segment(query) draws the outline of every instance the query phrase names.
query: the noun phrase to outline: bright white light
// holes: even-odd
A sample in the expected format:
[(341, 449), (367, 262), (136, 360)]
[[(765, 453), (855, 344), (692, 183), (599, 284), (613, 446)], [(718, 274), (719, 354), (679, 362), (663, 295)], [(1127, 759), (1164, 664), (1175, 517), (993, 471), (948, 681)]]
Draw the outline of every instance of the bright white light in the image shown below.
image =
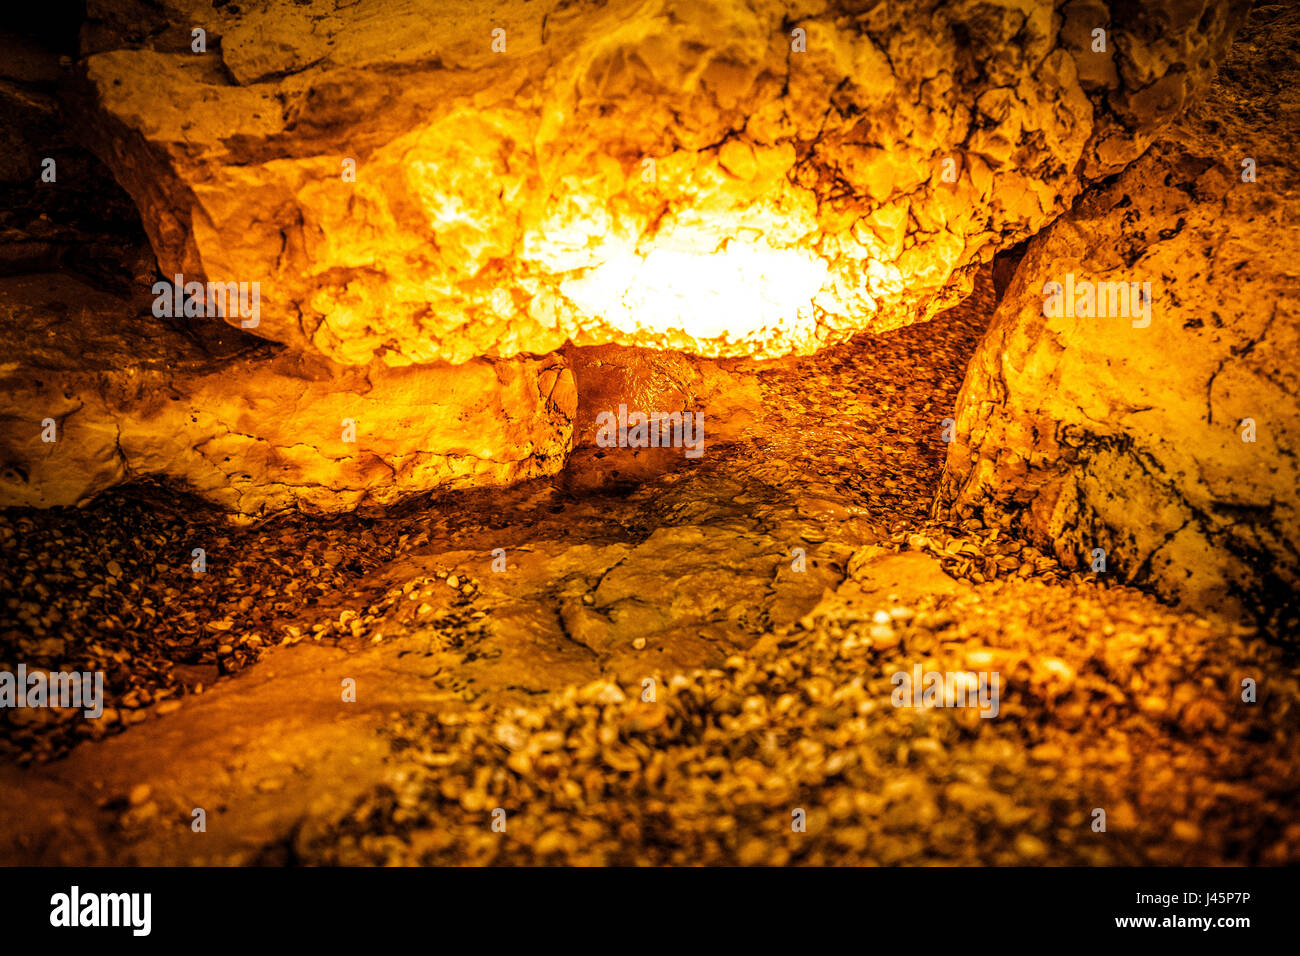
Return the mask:
[(625, 332), (681, 330), (694, 339), (742, 338), (767, 328), (811, 327), (814, 322), (812, 300), (826, 279), (828, 269), (823, 261), (798, 249), (775, 250), (764, 246), (733, 242), (723, 251), (702, 254), (659, 248), (643, 258), (631, 253), (621, 254), (562, 286), (563, 293), (584, 311)]

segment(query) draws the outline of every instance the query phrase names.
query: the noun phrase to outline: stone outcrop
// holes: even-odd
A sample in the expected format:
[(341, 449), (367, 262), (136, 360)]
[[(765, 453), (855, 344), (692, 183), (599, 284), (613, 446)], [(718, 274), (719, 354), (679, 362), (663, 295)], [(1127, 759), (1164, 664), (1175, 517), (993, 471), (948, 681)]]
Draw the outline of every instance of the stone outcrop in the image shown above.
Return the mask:
[(882, 331), (929, 317), (966, 294), (979, 263), (1037, 231), (1070, 205), (1086, 182), (1115, 173), (1135, 157), (1208, 79), (1231, 36), (1242, 0), (1164, 0), (1141, 4), (1077, 0), (1005, 5), (968, 0), (895, 3), (672, 0), (510, 3), (488, 13), (474, 4), (425, 6), (395, 0), (212, 5), (198, 0), (142, 4), (91, 1), (84, 36), (83, 129), (137, 203), (164, 276), (262, 283), (262, 318), (256, 334), (346, 365), (404, 365), (552, 352), (567, 342), (672, 348), (713, 357), (806, 353), (862, 330)]
[[(412, 493), (506, 484), (556, 472), (570, 449), (576, 394), (564, 358), (471, 361), (458, 367), (435, 363), (408, 368), (341, 366), (313, 352), (295, 353), (217, 321), (194, 317), (168, 320), (152, 316), (156, 263), (133, 204), (94, 157), (76, 144), (76, 131), (61, 118), (55, 88), (66, 63), (28, 39), (0, 32), (0, 195), (0, 479), (0, 506), (82, 505), (107, 488), (135, 478), (161, 478), (195, 492), (241, 519), (291, 508), (324, 513), (392, 502)], [(355, 422), (355, 442), (345, 441), (345, 418)]]
[(570, 446), (577, 401), (572, 374), (558, 357), (401, 368), (339, 366), (232, 334), (229, 339), (195, 338), (164, 322), (124, 312), (122, 301), (69, 277), (43, 276), (0, 279), (4, 361), (0, 371), (0, 504), (44, 507), (84, 503), (103, 489), (135, 477), (169, 478), (236, 515), (253, 517), (288, 508), (324, 513), (392, 503), (404, 495), (422, 491), (508, 484), (558, 471)]
[[(392, 502), (407, 493), (509, 483), (556, 472), (576, 445), (571, 491), (645, 479), (683, 465), (680, 449), (602, 449), (593, 444), (594, 415), (618, 408), (704, 413), (707, 444), (744, 437), (761, 402), (760, 361), (919, 321), (967, 294), (978, 264), (1049, 223), (1087, 183), (1121, 170), (1208, 80), (1236, 25), (1238, 0), (1130, 5), (1040, 1), (1023, 10), (932, 0), (897, 6), (831, 2), (511, 4), (494, 11), (374, 0), (336, 9), (333, 3), (90, 2), (78, 62), (12, 57), (0, 93), (17, 111), (0, 133), (17, 145), (0, 181), (12, 183), (10, 210), (0, 213), (0, 306), (8, 317), (1, 500), (8, 505), (73, 505), (131, 477), (164, 476), (245, 517), (296, 507), (321, 512)], [(163, 279), (258, 284), (258, 316), (151, 317), (155, 260)], [(79, 140), (96, 150), (139, 209), (146, 240)], [(58, 160), (59, 178), (30, 187), (46, 152)], [(112, 217), (112, 230), (86, 223), (92, 203)], [(75, 71), (56, 100), (53, 82)]]
[[(1296, 8), (1260, 7), (1207, 100), (1127, 170), (1033, 240), (973, 362), (960, 396), (941, 500), (942, 507), (1014, 524), (1054, 548), (1065, 563), (1090, 567), (1095, 548), (1104, 549), (1108, 572), (1150, 584), (1167, 597), (1209, 610), (1286, 606), (1300, 585), (1300, 416), (1295, 356), (1300, 349), (1300, 187), (1300, 75), (1294, 55), (1300, 32)], [(1070, 276), (1080, 289), (1083, 282), (1151, 282), (1150, 325), (1138, 317), (1046, 317), (1044, 285)]]

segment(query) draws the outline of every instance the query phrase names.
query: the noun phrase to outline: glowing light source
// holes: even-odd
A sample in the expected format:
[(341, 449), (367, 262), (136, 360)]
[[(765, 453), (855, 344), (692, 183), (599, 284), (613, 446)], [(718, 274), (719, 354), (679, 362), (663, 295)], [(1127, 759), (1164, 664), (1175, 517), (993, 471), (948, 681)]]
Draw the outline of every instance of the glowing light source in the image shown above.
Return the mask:
[(777, 250), (763, 245), (732, 242), (725, 249), (708, 254), (660, 248), (643, 257), (632, 253), (621, 253), (562, 286), (563, 293), (581, 309), (628, 333), (646, 330), (665, 332), (679, 330), (696, 339), (742, 338), (769, 328), (811, 327), (815, 321), (811, 302), (828, 277), (826, 264), (810, 254), (795, 249)]

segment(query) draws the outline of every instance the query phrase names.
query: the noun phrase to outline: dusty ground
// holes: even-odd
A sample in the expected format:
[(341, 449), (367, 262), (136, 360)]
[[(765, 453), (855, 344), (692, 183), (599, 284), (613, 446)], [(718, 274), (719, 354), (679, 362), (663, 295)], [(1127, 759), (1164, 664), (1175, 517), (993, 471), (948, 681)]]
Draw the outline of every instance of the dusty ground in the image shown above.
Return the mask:
[[(973, 298), (929, 324), (856, 341), (799, 362), (735, 365), (764, 395), (748, 436), (640, 484), (619, 479), (616, 459), (602, 483), (573, 473), (499, 493), (414, 501), (389, 514), (322, 520), (292, 516), (237, 530), (183, 496), (150, 486), (110, 493), (88, 510), (0, 515), (3, 664), (106, 669), (111, 712), (98, 722), (41, 711), (8, 711), (0, 776), (0, 863), (667, 862), (1285, 863), (1300, 860), (1298, 672), (1284, 640), (1236, 622), (1195, 619), (1095, 575), (1064, 575), (1052, 560), (986, 529), (941, 527), (926, 517), (943, 456), (942, 426), (992, 302), (985, 283)], [(998, 717), (983, 720), (974, 709), (892, 707), (892, 674), (922, 670), (998, 672), (1002, 690)], [(1241, 702), (1242, 678), (1258, 681), (1258, 702)], [(206, 571), (190, 569), (193, 548), (205, 548)], [(191, 829), (195, 808), (206, 811), (206, 832)], [(792, 830), (793, 811), (806, 811), (806, 831)], [(1094, 831), (1095, 809), (1106, 810), (1107, 831)], [(505, 549), (506, 570), (493, 570), (495, 548)]]

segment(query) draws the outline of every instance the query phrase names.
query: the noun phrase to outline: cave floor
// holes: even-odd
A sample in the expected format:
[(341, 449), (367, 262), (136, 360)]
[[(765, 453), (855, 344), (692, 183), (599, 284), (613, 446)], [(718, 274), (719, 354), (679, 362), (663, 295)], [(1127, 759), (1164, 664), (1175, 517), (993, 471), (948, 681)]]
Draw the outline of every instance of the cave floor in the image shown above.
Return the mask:
[[(1208, 864), (1300, 862), (1300, 679), (1284, 644), (1240, 621), (1197, 619), (1098, 575), (1068, 573), (1051, 558), (990, 528), (945, 526), (926, 517), (942, 465), (941, 427), (993, 303), (986, 281), (972, 298), (926, 325), (859, 339), (810, 358), (755, 366), (763, 401), (750, 436), (631, 483), (611, 465), (593, 482), (589, 455), (552, 481), (410, 502), (381, 515), (316, 518), (292, 514), (237, 528), (189, 498), (152, 485), (112, 491), (88, 509), (0, 515), (3, 664), (105, 670), (109, 710), (96, 722), (56, 710), (9, 710), (0, 726), (0, 863), (967, 863)], [(996, 717), (973, 708), (891, 706), (892, 674), (996, 671), (1001, 683)], [(1258, 681), (1259, 702), (1240, 701), (1242, 678)], [(193, 548), (204, 548), (206, 569), (191, 569)]]

